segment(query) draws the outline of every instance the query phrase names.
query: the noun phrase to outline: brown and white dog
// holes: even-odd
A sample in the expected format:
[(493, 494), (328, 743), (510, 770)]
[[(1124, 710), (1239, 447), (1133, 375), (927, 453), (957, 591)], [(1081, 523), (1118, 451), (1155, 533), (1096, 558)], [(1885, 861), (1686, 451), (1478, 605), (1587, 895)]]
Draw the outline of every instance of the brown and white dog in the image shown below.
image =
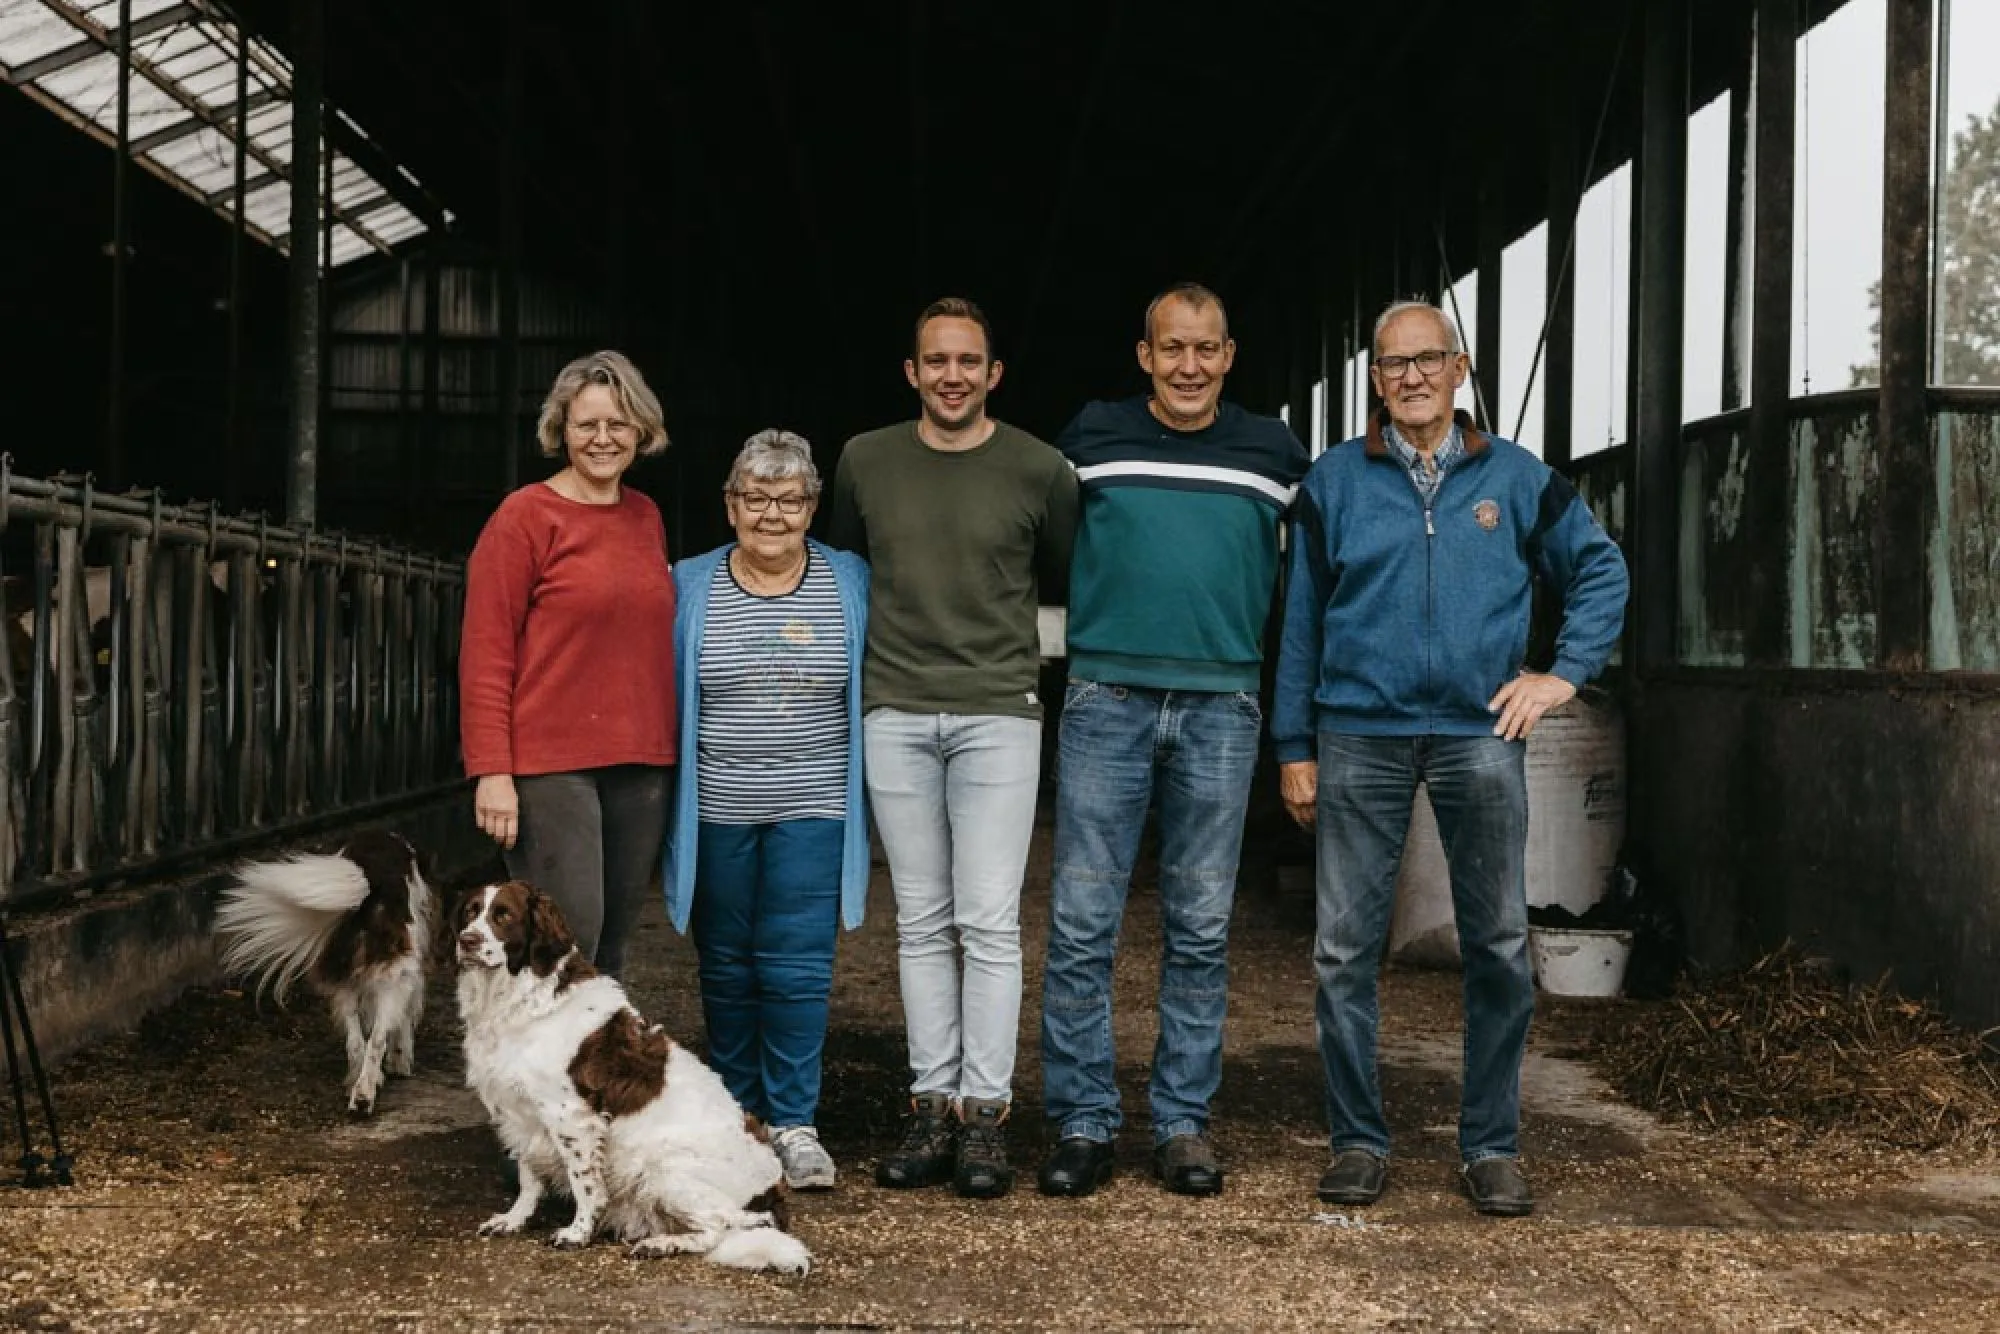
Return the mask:
[(396, 834), (365, 830), (332, 854), (299, 853), (274, 861), (243, 863), (217, 903), (216, 927), (224, 942), (223, 968), (271, 987), (280, 1003), (301, 975), (328, 998), (346, 1039), (348, 1108), (361, 1115), (372, 1111), (386, 1072), (406, 1076), (414, 1067), (414, 1035), (424, 1008), (424, 967), (434, 927), (435, 905), (411, 844)]
[(601, 1231), (630, 1244), (632, 1255), (698, 1254), (722, 1266), (803, 1274), (810, 1268), (810, 1252), (789, 1233), (782, 1169), (761, 1125), (747, 1117), (711, 1068), (638, 1015), (617, 980), (600, 974), (580, 952), (552, 900), (526, 884), (514, 881), (477, 889), (462, 899), (455, 914), (459, 1004), (465, 1031), (467, 1082), (487, 1107), (500, 1138), (519, 1163), (519, 1191), (511, 1208), (480, 1225), (481, 1235), (513, 1234), (525, 1228), (549, 1187), (574, 1199), (574, 1219), (550, 1238), (559, 1247), (586, 1247)]

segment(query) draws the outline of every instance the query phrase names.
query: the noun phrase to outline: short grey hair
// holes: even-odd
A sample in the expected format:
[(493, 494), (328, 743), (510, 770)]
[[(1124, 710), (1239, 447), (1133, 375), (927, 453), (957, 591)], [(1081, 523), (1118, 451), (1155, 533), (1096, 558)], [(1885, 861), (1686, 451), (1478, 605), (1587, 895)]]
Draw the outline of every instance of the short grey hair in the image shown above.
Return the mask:
[(1462, 356), (1464, 349), (1456, 323), (1443, 308), (1431, 302), (1417, 299), (1399, 299), (1385, 307), (1374, 323), (1371, 345), (1373, 355), (1380, 356), (1380, 341), (1385, 328), (1400, 315), (1413, 311), (1427, 312), (1437, 320), (1446, 332), (1449, 345), (1448, 352)]
[(748, 480), (768, 482), (801, 481), (808, 497), (817, 499), (821, 492), (821, 477), (812, 459), (810, 444), (802, 437), (792, 432), (776, 428), (767, 428), (750, 437), (741, 448), (732, 465), (725, 488), (730, 494), (739, 491)]

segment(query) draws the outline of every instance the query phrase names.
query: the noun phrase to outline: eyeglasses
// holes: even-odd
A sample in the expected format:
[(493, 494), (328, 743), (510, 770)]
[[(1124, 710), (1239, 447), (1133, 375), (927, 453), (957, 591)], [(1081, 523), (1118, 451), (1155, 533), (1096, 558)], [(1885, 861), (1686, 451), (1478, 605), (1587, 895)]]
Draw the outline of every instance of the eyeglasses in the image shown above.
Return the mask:
[(599, 419), (587, 421), (566, 421), (566, 428), (570, 435), (581, 440), (594, 440), (602, 433), (617, 441), (628, 441), (637, 437), (638, 429), (634, 424), (620, 419)]
[(1409, 366), (1415, 364), (1420, 373), (1427, 377), (1441, 373), (1452, 354), (1439, 349), (1427, 349), (1413, 356), (1394, 355), (1378, 357), (1373, 363), (1375, 368), (1388, 379), (1398, 379), (1404, 376)]
[(773, 496), (763, 493), (737, 490), (729, 493), (750, 513), (763, 514), (774, 504), (780, 514), (790, 517), (795, 517), (803, 513), (810, 502), (810, 498), (802, 494), (790, 494), (782, 496)]

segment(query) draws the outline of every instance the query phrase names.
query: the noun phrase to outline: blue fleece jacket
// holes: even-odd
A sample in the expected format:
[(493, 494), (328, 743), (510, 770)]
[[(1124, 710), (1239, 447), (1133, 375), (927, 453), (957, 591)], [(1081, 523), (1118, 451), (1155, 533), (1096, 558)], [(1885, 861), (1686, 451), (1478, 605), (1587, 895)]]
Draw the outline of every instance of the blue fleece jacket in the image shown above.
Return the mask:
[[(691, 913), (699, 826), (699, 784), (700, 662), (710, 591), (716, 569), (736, 544), (732, 543), (676, 563), (673, 570), (678, 602), (674, 629), (676, 673), (680, 691), (679, 722), (681, 741), (675, 794), (669, 804), (667, 836), (663, 861), (663, 883), (668, 915), (676, 929), (686, 932)], [(861, 669), (864, 653), (869, 577), (868, 563), (852, 553), (834, 550), (808, 538), (808, 545), (828, 562), (838, 594), (849, 653), (848, 705), (849, 751), (841, 874), (841, 919), (849, 930), (861, 926), (871, 866), (863, 773)]]
[(1552, 673), (1579, 687), (1603, 670), (1620, 632), (1629, 583), (1623, 556), (1564, 477), (1514, 443), (1478, 431), (1461, 415), (1466, 457), (1447, 472), (1429, 506), (1374, 422), (1367, 435), (1330, 448), (1308, 471), (1297, 501), (1271, 727), (1276, 757), (1281, 763), (1313, 759), (1318, 729), (1374, 736), (1489, 735), (1495, 723), (1487, 701), (1524, 666), (1535, 576), (1562, 600), (1563, 616)]

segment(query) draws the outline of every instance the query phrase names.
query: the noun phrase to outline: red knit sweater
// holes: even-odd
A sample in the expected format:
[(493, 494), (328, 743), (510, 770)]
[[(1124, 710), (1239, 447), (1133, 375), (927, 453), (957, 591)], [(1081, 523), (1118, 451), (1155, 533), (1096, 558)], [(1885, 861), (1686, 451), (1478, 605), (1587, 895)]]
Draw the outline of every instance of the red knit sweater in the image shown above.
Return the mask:
[(630, 763), (669, 765), (676, 759), (676, 705), (673, 660), (674, 590), (659, 511), (650, 499), (626, 486), (617, 505), (596, 506), (572, 501), (539, 482), (508, 495), (487, 523), (468, 562), (460, 661), (462, 750), (468, 776), (550, 774)]

